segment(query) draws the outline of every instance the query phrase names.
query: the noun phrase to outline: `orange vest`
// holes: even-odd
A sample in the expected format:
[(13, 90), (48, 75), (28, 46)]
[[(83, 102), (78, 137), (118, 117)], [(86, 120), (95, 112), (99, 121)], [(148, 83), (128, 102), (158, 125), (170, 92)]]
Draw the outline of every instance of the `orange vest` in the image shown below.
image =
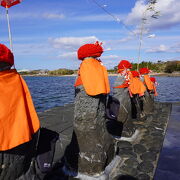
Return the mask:
[(150, 79), (149, 75), (144, 75), (144, 80), (146, 87), (147, 85), (148, 90), (151, 90), (149, 91), (154, 90), (153, 83)]
[(37, 132), (40, 127), (40, 123), (37, 114), (35, 110), (29, 90), (25, 82), (22, 77), (18, 74), (16, 70), (12, 69), (14, 70), (1, 71), (0, 74), (0, 127), (1, 125), (0, 132), (0, 151), (3, 151), (11, 149), (19, 145), (29, 141), (31, 140), (31, 136), (36, 132)]
[(144, 93), (146, 90), (146, 88), (141, 80), (137, 77), (132, 77), (130, 81), (130, 83), (129, 88), (131, 93), (134, 94), (139, 94), (140, 96), (144, 95)]
[(84, 88), (87, 94), (93, 96), (100, 94), (108, 94), (110, 91), (110, 87), (108, 78), (108, 74), (106, 68), (97, 60), (93, 58), (88, 58), (84, 60), (83, 60), (80, 66), (78, 77), (75, 83), (75, 86), (83, 85)]

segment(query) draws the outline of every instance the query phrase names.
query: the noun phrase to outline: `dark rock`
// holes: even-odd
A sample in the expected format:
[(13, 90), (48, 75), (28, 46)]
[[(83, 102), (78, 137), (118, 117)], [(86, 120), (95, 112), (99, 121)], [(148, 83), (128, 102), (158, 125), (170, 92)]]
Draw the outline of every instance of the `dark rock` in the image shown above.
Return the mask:
[[(31, 165), (31, 162), (35, 153), (38, 134), (34, 134), (34, 135), (32, 140), (28, 142), (15, 147), (9, 150), (5, 151), (0, 151), (0, 170), (1, 168), (0, 175), (0, 179), (3, 180), (14, 180), (20, 178), (22, 175), (27, 173)], [(32, 174), (33, 176), (36, 174)], [(31, 180), (31, 177), (30, 178)]]
[(129, 175), (119, 175), (117, 176), (112, 179), (113, 180), (138, 180), (138, 179)]
[(133, 149), (134, 147), (134, 152), (139, 154), (143, 154), (142, 153), (146, 152), (146, 148), (141, 144), (138, 144), (134, 145)]
[(144, 161), (155, 161), (157, 156), (156, 153), (152, 152), (147, 152), (143, 154), (139, 157)]
[(137, 177), (138, 180), (150, 180), (150, 176), (146, 174), (139, 174)]
[(121, 169), (122, 173), (125, 174), (129, 175), (130, 176), (135, 177), (137, 174), (137, 169), (130, 166), (131, 167), (127, 166), (122, 166)]
[(130, 142), (126, 141), (121, 141), (117, 143), (117, 144), (119, 148), (123, 148), (132, 147), (132, 144)]
[(125, 157), (131, 158), (132, 157), (137, 158), (137, 155), (133, 152), (131, 151), (133, 150), (124, 150), (122, 148), (120, 152), (119, 150), (119, 155)]
[(127, 159), (124, 163), (127, 165), (125, 166), (136, 168), (139, 164), (137, 159), (132, 157), (133, 158)]
[(133, 125), (133, 128), (127, 126), (123, 128), (123, 131), (121, 136), (126, 137), (131, 137), (134, 133), (136, 129)]
[(106, 124), (107, 130), (114, 138), (114, 136), (117, 137), (121, 137), (122, 133), (123, 126), (122, 122), (117, 121), (113, 120), (107, 120)]
[(143, 161), (143, 162), (139, 164), (138, 169), (138, 170), (142, 172), (149, 173), (153, 171), (154, 167), (152, 163), (147, 161)]
[[(113, 96), (119, 100), (120, 102), (120, 108), (119, 110), (118, 121), (124, 123), (129, 119), (131, 119), (131, 101), (129, 95), (128, 89), (126, 88), (114, 88), (113, 91)], [(117, 86), (123, 83), (125, 79), (123, 78), (125, 77), (119, 76), (115, 81), (114, 87), (115, 86)]]
[(110, 163), (113, 158), (114, 154), (114, 143), (113, 139), (107, 131), (106, 126), (105, 109), (106, 99), (106, 95), (88, 96), (81, 85), (76, 88), (76, 94), (74, 112), (74, 131), (71, 143), (66, 149), (65, 154), (66, 163), (67, 167), (70, 171), (78, 172), (89, 175), (92, 175), (103, 172), (106, 166)]
[(160, 152), (160, 148), (156, 146), (152, 146), (154, 147), (150, 147), (149, 150), (150, 152), (159, 153)]

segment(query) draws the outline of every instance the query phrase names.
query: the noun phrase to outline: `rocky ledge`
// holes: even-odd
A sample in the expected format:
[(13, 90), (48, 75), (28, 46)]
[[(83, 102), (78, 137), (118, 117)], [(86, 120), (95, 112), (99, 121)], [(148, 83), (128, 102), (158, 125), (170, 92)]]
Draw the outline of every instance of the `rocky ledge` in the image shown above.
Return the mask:
[[(137, 120), (133, 119), (125, 124), (124, 125), (121, 137), (114, 136), (114, 140), (116, 145), (116, 157), (118, 157), (118, 163), (116, 163), (116, 166), (112, 167), (108, 175), (106, 176), (93, 177), (90, 179), (107, 179), (111, 180), (129, 179), (133, 179), (144, 180), (153, 179), (158, 162), (159, 157), (162, 147), (166, 131), (167, 126), (171, 111), (171, 103), (163, 103), (155, 102), (154, 105), (154, 111), (148, 114), (146, 119), (141, 120)], [(75, 179), (71, 177), (64, 174), (63, 170), (63, 157), (65, 150), (67, 146), (71, 141), (73, 130), (73, 119), (74, 105), (66, 105), (63, 107), (58, 107), (54, 108), (42, 113), (38, 113), (41, 121), (41, 126), (51, 130), (59, 133), (60, 137), (56, 144), (56, 147), (54, 161), (54, 167), (53, 171), (46, 175), (46, 179), (52, 179), (50, 180), (61, 179)], [(129, 137), (126, 135), (128, 131), (132, 131), (134, 129), (133, 135)]]

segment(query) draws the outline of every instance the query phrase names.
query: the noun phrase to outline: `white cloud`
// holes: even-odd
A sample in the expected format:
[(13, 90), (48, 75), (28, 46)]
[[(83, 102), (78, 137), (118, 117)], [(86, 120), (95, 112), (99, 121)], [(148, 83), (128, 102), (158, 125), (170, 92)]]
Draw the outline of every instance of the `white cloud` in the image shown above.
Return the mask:
[(49, 41), (53, 46), (53, 47), (61, 50), (62, 51), (66, 50), (71, 51), (77, 50), (81, 45), (88, 43), (93, 43), (99, 39), (94, 36), (88, 36), (86, 37), (67, 37), (53, 38), (55, 39), (51, 38), (50, 37)]
[(53, 13), (55, 14), (50, 13), (46, 13), (42, 15), (43, 18), (48, 19), (64, 19), (65, 17), (65, 15), (63, 14)]
[(152, 34), (146, 37), (150, 38), (155, 38), (157, 36), (154, 34)]
[(149, 48), (151, 49), (146, 50), (146, 52), (153, 53), (165, 52), (174, 53), (180, 53), (180, 43), (177, 43), (170, 46), (168, 46), (161, 44), (161, 45), (154, 48)]
[(138, 0), (140, 1), (137, 1), (135, 5), (132, 9), (130, 13), (128, 15), (124, 22), (129, 25), (133, 25), (139, 23), (141, 18), (146, 6), (145, 5), (144, 1), (142, 0)]
[(155, 53), (164, 52), (166, 52), (170, 49), (168, 47), (162, 44), (162, 45), (159, 46), (151, 49), (149, 49), (145, 52)]
[[(149, 19), (152, 14), (153, 13), (148, 12), (146, 18), (148, 18), (147, 22), (146, 27), (150, 29), (168, 29), (174, 26), (180, 25), (180, 13), (179, 9), (180, 5), (180, 1), (178, 0), (158, 0), (156, 5), (155, 6), (155, 10), (160, 12), (160, 17), (159, 15), (158, 19), (152, 19), (151, 17), (151, 20)], [(125, 21), (125, 23), (129, 25), (133, 25), (140, 24), (140, 23), (142, 16), (142, 15), (146, 8), (145, 0), (138, 0), (135, 5), (134, 7), (128, 15)]]
[(68, 59), (66, 58), (71, 59), (72, 59), (76, 58), (77, 54), (77, 52), (65, 52), (67, 53), (63, 53), (59, 55), (58, 54), (58, 58), (63, 58)]
[[(10, 18), (13, 19), (25, 19), (29, 18), (34, 19), (57, 19), (59, 20), (64, 19), (67, 17), (64, 14), (60, 13), (36, 13), (27, 12), (23, 13), (12, 12), (10, 15)], [(4, 15), (0, 17), (0, 19), (6, 20), (6, 16)]]
[(115, 60), (119, 59), (119, 56), (115, 55), (111, 55), (105, 56), (102, 55), (102, 59), (105, 60), (113, 60), (111, 59)]

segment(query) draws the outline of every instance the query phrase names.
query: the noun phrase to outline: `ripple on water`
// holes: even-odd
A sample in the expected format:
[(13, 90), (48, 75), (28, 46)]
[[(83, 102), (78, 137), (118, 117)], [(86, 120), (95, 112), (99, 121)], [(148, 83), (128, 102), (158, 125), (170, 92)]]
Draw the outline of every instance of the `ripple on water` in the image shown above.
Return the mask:
[[(74, 82), (76, 77), (68, 77), (64, 76), (62, 77), (23, 77), (26, 81), (31, 92), (32, 97), (37, 111), (43, 111), (56, 106), (61, 106), (65, 104), (73, 103), (74, 101)], [(180, 101), (180, 77), (156, 77), (157, 80), (159, 84), (158, 88), (157, 88), (159, 95), (156, 99), (157, 101), (166, 102), (175, 102)], [(111, 90), (113, 85), (116, 78), (116, 76), (111, 76), (110, 75), (109, 80), (110, 78)]]

